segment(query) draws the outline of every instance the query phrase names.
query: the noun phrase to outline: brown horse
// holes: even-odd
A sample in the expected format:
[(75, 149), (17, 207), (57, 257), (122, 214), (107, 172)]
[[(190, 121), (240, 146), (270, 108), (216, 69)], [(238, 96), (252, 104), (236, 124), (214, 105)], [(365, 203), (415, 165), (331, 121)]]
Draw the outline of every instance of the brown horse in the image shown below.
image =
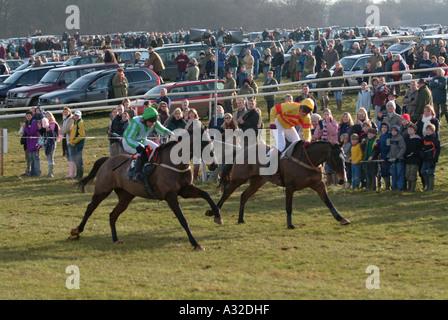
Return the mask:
[[(240, 152), (244, 152), (244, 164), (226, 164), (221, 175), (220, 186), (224, 190), (222, 196), (217, 205), (221, 209), (224, 203), (236, 189), (249, 180), (249, 187), (241, 194), (239, 216), (238, 223), (244, 223), (244, 211), (245, 205), (249, 198), (257, 192), (267, 181), (286, 188), (286, 198), (287, 228), (294, 229), (292, 222), (292, 210), (293, 196), (294, 192), (309, 187), (315, 191), (330, 210), (335, 219), (342, 225), (350, 224), (350, 221), (341, 217), (329, 198), (326, 186), (322, 179), (322, 165), (326, 162), (339, 179), (339, 184), (343, 184), (346, 180), (344, 154), (343, 151), (339, 145), (334, 145), (328, 142), (318, 142), (308, 143), (300, 141), (291, 148), (293, 150), (289, 157), (282, 159), (278, 162), (280, 169), (281, 177), (274, 175), (270, 176), (266, 175), (260, 175), (260, 168), (263, 166), (257, 160), (255, 164), (249, 164), (248, 158), (250, 154), (257, 154), (261, 152), (265, 154), (270, 150), (270, 146), (261, 142), (255, 145), (250, 146)], [(206, 215), (212, 215), (211, 211), (207, 210)]]
[[(121, 243), (118, 239), (115, 225), (119, 216), (128, 206), (135, 197), (140, 197), (148, 199), (165, 200), (172, 210), (187, 233), (190, 242), (196, 250), (203, 250), (191, 233), (187, 222), (178, 202), (178, 196), (185, 198), (203, 198), (208, 202), (212, 209), (216, 224), (222, 224), (220, 212), (208, 193), (194, 185), (190, 164), (174, 164), (171, 158), (171, 152), (174, 147), (179, 147), (179, 141), (173, 141), (159, 147), (154, 169), (147, 181), (150, 187), (151, 192), (141, 183), (129, 180), (128, 173), (132, 161), (130, 156), (123, 154), (99, 159), (94, 165), (89, 175), (78, 183), (86, 193), (86, 185), (97, 176), (94, 194), (91, 201), (79, 226), (71, 231), (71, 239), (79, 239), (79, 235), (83, 231), (88, 219), (101, 202), (107, 198), (113, 190), (117, 194), (119, 202), (110, 214), (109, 220), (112, 233), (113, 243)], [(210, 138), (205, 140), (201, 142), (201, 152), (209, 145), (211, 158), (215, 159)], [(190, 161), (193, 155), (193, 140), (190, 132)], [(211, 161), (207, 164), (211, 170), (216, 168), (216, 162)]]

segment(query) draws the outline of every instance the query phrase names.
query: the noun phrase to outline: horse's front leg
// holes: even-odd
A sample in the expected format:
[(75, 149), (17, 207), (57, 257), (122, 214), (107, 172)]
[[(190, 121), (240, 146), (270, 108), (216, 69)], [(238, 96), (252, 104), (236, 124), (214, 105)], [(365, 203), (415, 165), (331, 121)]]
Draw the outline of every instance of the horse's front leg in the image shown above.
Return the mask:
[(184, 198), (202, 198), (206, 200), (209, 204), (211, 208), (215, 223), (222, 225), (223, 223), (222, 218), (220, 214), (220, 210), (207, 192), (199, 188), (193, 184), (191, 184), (188, 188), (181, 193), (179, 194)]
[(328, 196), (327, 190), (324, 182), (322, 180), (315, 185), (311, 187), (319, 196), (324, 203), (330, 210), (334, 218), (342, 225), (347, 225), (351, 223), (350, 221), (342, 217), (338, 212), (331, 201)]
[(188, 223), (180, 207), (176, 193), (168, 192), (166, 195), (165, 199), (168, 204), (178, 219), (181, 225), (184, 229), (186, 232), (190, 242), (193, 246), (195, 250), (199, 251), (204, 249), (201, 245), (200, 246), (191, 233)]
[(294, 189), (290, 187), (291, 188), (286, 187), (285, 194), (286, 192), (286, 203), (287, 223), (287, 228), (290, 229), (295, 229), (295, 227), (292, 223), (292, 211), (293, 199)]

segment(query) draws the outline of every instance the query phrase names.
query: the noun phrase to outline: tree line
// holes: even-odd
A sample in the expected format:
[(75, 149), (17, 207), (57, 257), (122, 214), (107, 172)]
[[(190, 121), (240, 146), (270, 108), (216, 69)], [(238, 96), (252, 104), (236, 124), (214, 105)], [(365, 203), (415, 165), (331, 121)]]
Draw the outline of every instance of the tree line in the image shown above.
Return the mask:
[[(191, 0), (187, 1), (173, 0), (44, 0), (37, 1), (24, 0), (0, 0), (0, 38), (32, 35), (36, 29), (41, 30), (44, 35), (61, 34), (66, 30), (66, 20), (70, 17), (66, 12), (67, 6), (76, 5), (79, 9), (80, 29), (67, 31), (71, 34), (77, 31), (81, 34), (99, 34), (134, 31), (174, 32), (180, 29), (198, 28), (217, 29), (221, 27), (230, 30), (240, 27), (247, 31), (260, 31), (266, 28), (284, 28), (289, 29), (308, 26), (313, 27), (336, 26), (347, 27), (355, 25), (364, 26), (369, 15), (365, 9), (374, 2), (367, 0), (341, 0), (329, 2), (324, 0), (209, 0)], [(376, 4), (379, 9), (381, 25), (396, 26), (414, 26), (427, 23), (444, 23), (448, 0), (428, 0), (423, 3), (421, 0), (387, 0)]]

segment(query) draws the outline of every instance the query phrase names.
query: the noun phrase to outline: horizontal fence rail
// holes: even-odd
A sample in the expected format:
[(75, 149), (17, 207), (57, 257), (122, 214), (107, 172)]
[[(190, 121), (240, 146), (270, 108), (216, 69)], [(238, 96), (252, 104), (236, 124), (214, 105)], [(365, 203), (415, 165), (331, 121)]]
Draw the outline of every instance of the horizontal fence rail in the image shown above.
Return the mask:
[[(426, 73), (431, 71), (435, 71), (439, 69), (448, 69), (448, 67), (437, 67), (435, 68), (430, 68), (398, 71), (364, 74), (348, 75), (344, 76), (304, 80), (279, 84), (276, 87), (280, 90), (274, 92), (262, 92), (251, 94), (239, 95), (219, 96), (217, 100), (221, 101), (242, 98), (261, 97), (286, 94), (298, 94), (302, 92), (302, 89), (280, 91), (281, 88), (294, 86), (299, 87), (304, 84), (354, 78), (367, 78), (382, 77), (390, 75), (413, 73)], [(110, 110), (116, 106), (109, 103), (121, 103), (126, 98), (130, 100), (144, 100), (148, 98), (154, 97), (154, 95), (140, 95), (138, 96), (131, 96), (120, 98), (68, 104), (62, 104), (43, 106), (45, 110), (59, 109), (51, 112), (55, 114), (61, 114), (64, 107), (68, 107), (72, 109), (77, 109), (83, 112), (103, 110)], [(167, 96), (172, 97), (190, 95), (209, 95), (211, 98), (193, 100), (195, 103), (204, 102), (215, 102), (215, 91), (197, 91), (193, 92), (171, 93)], [(361, 86), (343, 86), (345, 87), (310, 88), (310, 92), (326, 91), (327, 92), (339, 91), (360, 90)], [(31, 107), (19, 107), (15, 108), (0, 108), (0, 113), (20, 111), (28, 111)], [(16, 114), (1, 115), (0, 119), (20, 118), (25, 116), (25, 113), (14, 113)], [(385, 82), (386, 85), (392, 85), (408, 84), (416, 79), (391, 82)], [(235, 89), (217, 90), (217, 94), (238, 92), (239, 88)], [(275, 86), (259, 86), (258, 89), (260, 91), (264, 89), (271, 89)], [(171, 105), (180, 105), (182, 101), (172, 101)], [(132, 104), (131, 107), (141, 107), (143, 104)], [(430, 80), (431, 76), (423, 79)], [(80, 107), (88, 106), (84, 108)]]

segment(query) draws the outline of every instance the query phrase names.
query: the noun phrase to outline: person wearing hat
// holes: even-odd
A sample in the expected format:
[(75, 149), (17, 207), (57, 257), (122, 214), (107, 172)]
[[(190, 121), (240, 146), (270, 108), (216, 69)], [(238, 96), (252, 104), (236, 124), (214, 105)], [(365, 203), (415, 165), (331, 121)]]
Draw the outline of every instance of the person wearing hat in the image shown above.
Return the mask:
[(409, 114), (405, 113), (406, 114), (401, 115), (401, 120), (400, 133), (403, 137), (406, 140), (409, 136), (408, 130), (409, 126), (411, 123), (411, 119)]
[[(316, 88), (319, 89), (325, 89), (330, 87), (331, 74), (329, 70), (327, 68), (327, 64), (325, 60), (322, 60), (319, 71), (317, 72), (316, 76), (316, 80), (319, 79), (329, 79), (325, 81), (317, 81), (316, 84)], [(318, 91), (318, 98), (321, 104), (321, 110), (327, 109), (328, 107), (329, 102), (328, 91), (323, 90), (319, 90), (321, 91)]]
[[(302, 127), (303, 139), (306, 141), (311, 141), (311, 118), (310, 113), (312, 113), (314, 109), (314, 101), (308, 98), (299, 103), (295, 102), (285, 102), (277, 105), (270, 111), (270, 128), (272, 131), (277, 147), (273, 147), (268, 153), (269, 159), (273, 159), (270, 157), (277, 156), (286, 149), (286, 140), (292, 143), (300, 140), (300, 137), (295, 127), (300, 126)], [(266, 167), (269, 167), (269, 161)]]
[[(132, 180), (144, 184), (149, 177), (155, 164), (150, 164), (143, 174), (144, 164), (151, 160), (154, 153), (158, 146), (157, 144), (149, 139), (148, 138), (152, 133), (156, 133), (160, 135), (169, 135), (174, 136), (173, 132), (162, 125), (158, 120), (159, 113), (153, 108), (146, 108), (142, 116), (133, 118), (128, 125), (123, 135), (123, 149), (130, 154), (136, 154), (140, 155), (136, 158), (135, 169), (130, 171), (129, 173)], [(151, 153), (148, 158), (146, 147), (150, 146)]]
[(4, 60), (0, 59), (0, 75), (8, 74), (8, 71), (6, 67), (5, 62)]
[(68, 148), (69, 162), (74, 162), (76, 169), (76, 173), (75, 180), (79, 180), (83, 178), (83, 161), (82, 154), (84, 146), (86, 134), (85, 124), (82, 118), (82, 113), (79, 109), (74, 112), (73, 120), (74, 118), (73, 126), (71, 130)]
[(388, 156), (388, 160), (391, 164), (391, 168), (390, 168), (392, 180), (392, 190), (397, 190), (401, 191), (405, 190), (405, 170), (404, 157), (406, 150), (406, 144), (403, 136), (399, 134), (400, 132), (400, 125), (392, 125), (391, 128), (390, 150)]
[(415, 110), (414, 117), (411, 119), (413, 123), (416, 123), (422, 116), (423, 115), (425, 106), (429, 105), (433, 108), (433, 99), (432, 94), (425, 80), (421, 78), (418, 82), (418, 93), (416, 106)]
[(113, 88), (114, 90), (114, 98), (119, 98), (126, 97), (128, 94), (128, 90), (129, 84), (127, 79), (122, 68), (118, 68), (120, 69), (117, 69), (117, 73), (114, 77), (112, 81)]
[(243, 80), (243, 85), (238, 92), (238, 95), (252, 95), (254, 94), (254, 90), (250, 85), (250, 80), (246, 78), (246, 79)]
[(396, 113), (396, 108), (395, 101), (391, 100), (393, 101), (388, 101), (386, 104), (386, 111), (388, 112), (383, 115), (382, 122), (387, 123), (388, 123), (391, 128), (394, 125), (401, 126), (401, 117), (400, 115)]
[(445, 115), (448, 124), (447, 103), (447, 81), (445, 77), (446, 75), (444, 70), (441, 68), (436, 71), (436, 76), (430, 80), (429, 85), (433, 98), (434, 108), (436, 115), (437, 119), (439, 119)]

